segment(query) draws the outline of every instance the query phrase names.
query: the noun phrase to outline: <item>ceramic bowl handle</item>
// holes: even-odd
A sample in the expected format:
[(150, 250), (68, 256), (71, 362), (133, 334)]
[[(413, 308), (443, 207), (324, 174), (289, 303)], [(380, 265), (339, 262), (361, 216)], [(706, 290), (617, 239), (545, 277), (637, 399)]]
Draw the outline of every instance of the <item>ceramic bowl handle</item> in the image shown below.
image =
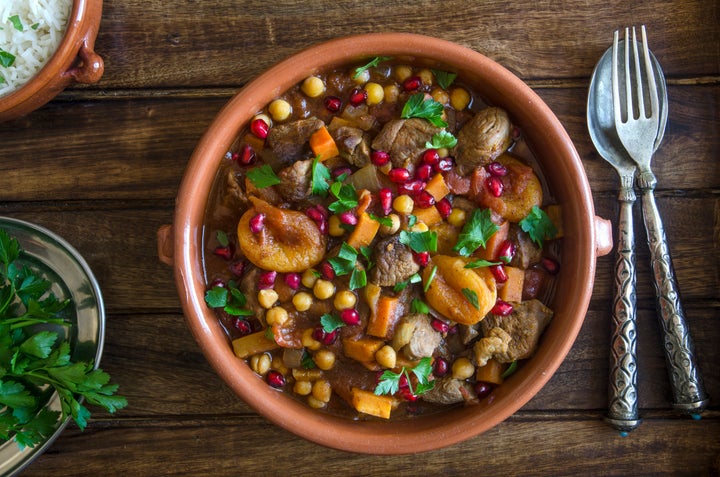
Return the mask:
[(161, 262), (172, 266), (174, 263), (174, 255), (173, 251), (174, 243), (174, 234), (172, 225), (164, 225), (159, 228), (157, 233), (158, 243), (158, 256)]
[(90, 46), (86, 39), (83, 43), (78, 54), (79, 63), (67, 72), (76, 82), (88, 84), (98, 82), (104, 73), (104, 61), (94, 50), (92, 46)]
[(612, 224), (610, 220), (595, 216), (594, 219), (595, 234), (596, 238), (595, 251), (597, 257), (604, 256), (610, 253), (613, 249), (613, 233)]

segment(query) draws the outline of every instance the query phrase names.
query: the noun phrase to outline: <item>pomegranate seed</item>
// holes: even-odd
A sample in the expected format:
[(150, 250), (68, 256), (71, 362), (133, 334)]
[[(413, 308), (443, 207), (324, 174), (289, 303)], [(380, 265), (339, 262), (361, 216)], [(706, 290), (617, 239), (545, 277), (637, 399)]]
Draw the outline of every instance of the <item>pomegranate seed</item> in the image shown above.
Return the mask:
[(382, 188), (378, 193), (380, 200), (381, 206), (383, 213), (386, 217), (392, 210), (392, 191), (388, 188)]
[(549, 257), (544, 257), (541, 262), (542, 267), (551, 275), (555, 275), (560, 271), (560, 266), (558, 262), (554, 259)]
[(231, 245), (220, 245), (214, 249), (213, 253), (217, 256), (226, 260), (231, 260), (233, 256), (234, 252), (234, 247)]
[(277, 271), (263, 271), (260, 275), (258, 281), (258, 289), (268, 289), (274, 286), (277, 275)]
[(392, 182), (400, 184), (408, 181), (410, 175), (409, 171), (405, 168), (392, 168), (388, 173), (388, 177)]
[(331, 173), (333, 178), (338, 178), (339, 176), (352, 174), (352, 170), (350, 167), (346, 166), (341, 166), (334, 168)]
[(413, 250), (412, 254), (415, 262), (422, 267), (423, 267), (427, 266), (429, 262), (430, 256), (429, 252), (425, 251), (421, 252), (414, 252)]
[(339, 329), (336, 329), (331, 332), (326, 332), (321, 342), (326, 345), (330, 345), (334, 344), (337, 339), (339, 333)]
[(269, 126), (263, 119), (257, 118), (252, 121), (250, 125), (250, 129), (252, 133), (257, 137), (264, 140), (267, 136), (269, 131)]
[(327, 333), (321, 325), (317, 325), (313, 330), (312, 334), (312, 338), (318, 342), (322, 342), (325, 338)]
[(342, 107), (342, 103), (341, 99), (335, 96), (327, 96), (324, 101), (325, 108), (329, 111), (333, 113), (340, 111)]
[(327, 280), (333, 280), (335, 277), (335, 272), (332, 266), (328, 261), (323, 261), (320, 267), (320, 272), (323, 277)]
[(216, 287), (225, 288), (226, 284), (223, 279), (219, 278), (216, 278), (210, 283), (209, 288), (211, 289)]
[(479, 399), (482, 399), (486, 397), (491, 393), (493, 389), (493, 385), (491, 383), (483, 382), (476, 382), (474, 389), (476, 394)]
[(405, 388), (400, 391), (402, 396), (405, 400), (410, 402), (414, 402), (418, 400), (418, 396), (415, 394), (411, 392), (409, 388)]
[(409, 388), (409, 384), (407, 378), (408, 377), (404, 374), (402, 374), (399, 379), (398, 382), (399, 388), (402, 389), (407, 389)]
[(421, 164), (416, 170), (415, 177), (420, 180), (425, 181), (429, 180), (431, 176), (433, 170), (432, 165), (428, 164)]
[(450, 367), (448, 362), (445, 358), (439, 357), (434, 360), (433, 365), (433, 372), (434, 376), (438, 377), (442, 377), (448, 374)]
[(500, 264), (501, 265), (494, 265), (489, 267), (489, 268), (495, 279), (496, 283), (505, 283), (508, 279), (508, 277), (504, 266)]
[(446, 197), (435, 203), (435, 205), (438, 211), (443, 219), (447, 219), (452, 212), (453, 208), (451, 203), (449, 199)]
[(346, 225), (356, 225), (358, 221), (358, 218), (356, 214), (353, 210), (349, 210), (342, 212), (339, 216), (339, 218), (340, 222)]
[(506, 175), (508, 171), (505, 166), (500, 163), (495, 161), (491, 163), (486, 166), (486, 170), (493, 176), (502, 177)]
[(495, 197), (500, 197), (503, 193), (504, 185), (502, 181), (499, 177), (495, 176), (489, 176), (485, 181), (485, 186), (489, 193)]
[(318, 204), (314, 206), (320, 213), (324, 219), (327, 219), (329, 216), (329, 212), (327, 208), (323, 205), (322, 204)]
[(426, 186), (425, 182), (421, 180), (413, 180), (398, 185), (398, 193), (401, 194), (414, 195), (414, 194), (424, 190)]
[(246, 264), (244, 261), (240, 260), (230, 263), (229, 268), (230, 272), (235, 276), (238, 277), (242, 276), (245, 270)]
[(290, 272), (292, 273), (287, 273), (284, 277), (284, 281), (287, 286), (294, 290), (298, 290), (301, 282), (301, 277), (299, 273)]
[(435, 205), (435, 199), (432, 194), (424, 190), (415, 195), (413, 198), (416, 205), (421, 208), (429, 208)]
[(233, 322), (233, 327), (243, 336), (252, 333), (252, 327), (248, 321), (244, 319), (240, 318), (235, 318)]
[(351, 326), (360, 325), (360, 316), (356, 309), (348, 308), (350, 309), (345, 309), (340, 312), (340, 317), (343, 322), (347, 325)]
[(508, 263), (512, 260), (514, 256), (516, 251), (516, 247), (514, 243), (509, 240), (505, 240), (501, 245), (498, 251), (498, 255), (497, 259), (502, 261)]
[(324, 235), (328, 234), (328, 221), (325, 219), (320, 220), (322, 221), (317, 222), (318, 230), (319, 228), (320, 233)]
[(384, 151), (373, 151), (371, 154), (371, 161), (375, 166), (380, 167), (384, 166), (390, 161), (390, 157), (388, 153)]
[(270, 370), (266, 376), (266, 380), (269, 385), (274, 388), (281, 388), (285, 386), (286, 382), (285, 377), (279, 372), (274, 370)]
[(513, 307), (511, 304), (500, 299), (498, 299), (495, 304), (491, 310), (491, 314), (502, 316), (506, 316), (512, 313)]
[(254, 163), (256, 159), (256, 154), (253, 148), (248, 144), (244, 144), (239, 153), (233, 154), (233, 159), (237, 162), (242, 165), (249, 165)]
[(252, 217), (249, 222), (249, 227), (252, 233), (256, 234), (262, 231), (264, 227), (265, 215), (264, 213), (259, 213)]
[(405, 92), (410, 92), (418, 90), (422, 85), (422, 79), (418, 76), (412, 76), (403, 81), (402, 86)]
[(446, 157), (444, 158), (440, 158), (437, 163), (433, 167), (436, 172), (446, 172), (451, 170), (453, 166), (453, 162), (451, 158), (450, 157)]
[(449, 331), (449, 325), (445, 322), (436, 318), (432, 318), (431, 325), (435, 331), (445, 334)]
[(360, 105), (366, 101), (368, 94), (366, 90), (360, 88), (356, 88), (351, 91), (350, 97), (350, 101), (351, 105), (356, 107)]
[(324, 219), (323, 215), (321, 211), (315, 207), (311, 207), (306, 210), (306, 215), (314, 221), (317, 222), (324, 220)]
[(439, 152), (435, 149), (428, 149), (423, 153), (422, 160), (423, 163), (433, 166), (437, 164), (440, 159)]

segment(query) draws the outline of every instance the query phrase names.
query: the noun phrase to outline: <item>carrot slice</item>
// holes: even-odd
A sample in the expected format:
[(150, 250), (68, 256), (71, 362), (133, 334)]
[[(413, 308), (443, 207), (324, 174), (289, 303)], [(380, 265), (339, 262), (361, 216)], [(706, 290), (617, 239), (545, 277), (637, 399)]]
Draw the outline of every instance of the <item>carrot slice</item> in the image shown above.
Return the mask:
[(357, 250), (361, 247), (370, 245), (370, 244), (375, 237), (378, 231), (380, 226), (379, 222), (371, 218), (367, 212), (364, 212), (359, 215), (358, 222), (354, 229), (349, 236), (347, 242), (348, 244)]
[(450, 191), (441, 173), (437, 173), (429, 180), (424, 190), (429, 193), (438, 201), (448, 195)]
[(384, 339), (388, 339), (394, 330), (396, 324), (400, 317), (401, 312), (400, 299), (397, 297), (381, 296), (378, 300), (376, 307), (375, 312), (369, 317), (366, 332), (369, 335)]
[(518, 302), (522, 301), (525, 275), (525, 271), (516, 267), (505, 266), (505, 272), (508, 278), (508, 280), (502, 285), (504, 286), (498, 288), (498, 298), (508, 302)]
[(501, 246), (508, 236), (510, 222), (504, 221), (499, 227), (499, 228), (486, 242), (485, 248), (480, 248), (474, 253), (478, 258), (490, 261), (494, 261), (498, 259), (498, 253)]
[(312, 134), (309, 139), (309, 144), (314, 154), (319, 157), (321, 161), (324, 161), (339, 155), (339, 151), (335, 142), (328, 130), (327, 127), (323, 126)]

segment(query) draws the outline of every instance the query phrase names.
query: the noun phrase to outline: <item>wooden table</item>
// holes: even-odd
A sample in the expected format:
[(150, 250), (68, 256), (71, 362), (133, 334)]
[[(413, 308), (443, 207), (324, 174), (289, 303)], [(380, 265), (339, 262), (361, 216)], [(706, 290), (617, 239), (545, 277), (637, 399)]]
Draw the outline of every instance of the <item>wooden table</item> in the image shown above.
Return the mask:
[[(0, 125), (0, 214), (36, 222), (66, 237), (88, 260), (103, 289), (108, 315), (103, 366), (119, 384), (130, 405), (115, 415), (96, 412), (84, 433), (71, 424), (48, 451), (27, 469), (24, 475), (420, 475), (719, 475), (720, 469), (720, 166), (720, 3), (716, 0), (664, 0), (643, 2), (570, 0), (405, 2), (377, 1), (106, 0), (96, 51), (105, 59), (105, 74), (97, 85), (71, 87), (45, 107), (25, 117)], [(374, 457), (331, 450), (303, 440), (269, 423), (232, 394), (208, 365), (184, 323), (170, 268), (157, 261), (156, 230), (172, 221), (175, 195), (186, 163), (202, 133), (232, 94), (270, 65), (310, 44), (351, 33), (386, 31), (420, 32), (457, 42), (494, 58), (529, 83), (557, 114), (576, 144), (592, 186), (597, 214), (617, 222), (616, 175), (594, 150), (586, 128), (585, 106), (591, 69), (611, 42), (614, 29), (637, 23), (647, 24), (651, 47), (663, 66), (669, 83), (669, 122), (665, 139), (653, 162), (659, 181), (657, 193), (706, 388), (714, 400), (700, 422), (676, 415), (672, 410), (639, 207), (635, 209), (638, 243), (639, 386), (642, 426), (623, 439), (605, 423), (614, 256), (600, 258), (593, 297), (582, 331), (564, 364), (537, 396), (507, 421), (478, 437), (446, 449), (417, 455)]]

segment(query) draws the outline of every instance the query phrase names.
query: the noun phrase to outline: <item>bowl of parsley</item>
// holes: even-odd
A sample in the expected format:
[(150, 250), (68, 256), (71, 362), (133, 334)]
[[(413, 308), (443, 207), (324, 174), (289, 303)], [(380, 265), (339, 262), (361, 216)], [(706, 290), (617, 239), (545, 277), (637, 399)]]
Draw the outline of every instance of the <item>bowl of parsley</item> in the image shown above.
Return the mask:
[(109, 382), (109, 375), (99, 368), (105, 332), (105, 313), (101, 290), (89, 266), (78, 252), (62, 238), (45, 228), (13, 218), (0, 217), (0, 475), (14, 475), (20, 472), (52, 444), (71, 420), (83, 430), (90, 416), (86, 403), (112, 412), (126, 405), (126, 399), (115, 394), (118, 386)]

